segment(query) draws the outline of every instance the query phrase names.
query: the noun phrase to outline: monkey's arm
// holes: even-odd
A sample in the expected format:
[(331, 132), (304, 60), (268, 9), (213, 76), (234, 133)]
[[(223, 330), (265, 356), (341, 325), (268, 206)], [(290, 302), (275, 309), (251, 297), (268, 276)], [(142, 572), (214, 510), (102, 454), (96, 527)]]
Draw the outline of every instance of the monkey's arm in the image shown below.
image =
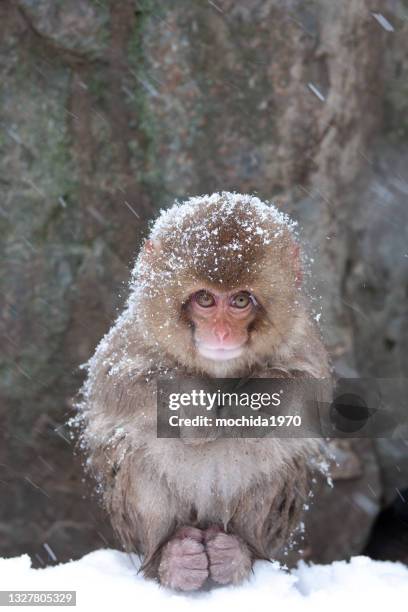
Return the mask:
[(99, 484), (99, 489), (115, 530), (127, 550), (151, 555), (172, 530), (171, 495), (165, 479), (158, 476), (149, 460), (148, 449), (156, 438), (156, 380), (131, 367), (111, 369), (109, 357), (102, 353), (92, 364), (90, 383), (87, 387), (82, 406), (82, 419), (81, 446), (86, 452), (89, 471)]

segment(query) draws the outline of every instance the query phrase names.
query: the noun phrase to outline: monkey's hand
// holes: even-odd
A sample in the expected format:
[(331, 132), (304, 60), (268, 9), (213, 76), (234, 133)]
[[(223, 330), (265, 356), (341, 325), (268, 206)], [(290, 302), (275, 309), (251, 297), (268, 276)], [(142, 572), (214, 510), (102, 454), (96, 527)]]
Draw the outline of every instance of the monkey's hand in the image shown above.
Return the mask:
[(161, 584), (167, 587), (184, 591), (192, 591), (200, 588), (208, 577), (208, 559), (205, 551), (204, 542), (204, 533), (199, 529), (192, 527), (182, 527), (175, 535), (164, 547), (162, 553), (158, 572)]
[(252, 567), (252, 561), (250, 552), (247, 546), (238, 536), (226, 534), (216, 527), (211, 527), (205, 532), (206, 550), (209, 561), (209, 569), (210, 577), (216, 582), (220, 584), (238, 584), (248, 577)]

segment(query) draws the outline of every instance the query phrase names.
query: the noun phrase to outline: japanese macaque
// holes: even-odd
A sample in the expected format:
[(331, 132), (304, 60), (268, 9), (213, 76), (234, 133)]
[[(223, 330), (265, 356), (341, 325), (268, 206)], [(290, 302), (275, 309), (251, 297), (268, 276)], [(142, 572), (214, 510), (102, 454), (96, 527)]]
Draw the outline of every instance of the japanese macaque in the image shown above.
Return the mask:
[(190, 199), (161, 213), (134, 266), (126, 309), (98, 347), (88, 366), (88, 377), (81, 394), (82, 445), (88, 457), (87, 464), (99, 482), (103, 500), (115, 529), (126, 550), (142, 554), (144, 575), (158, 579), (164, 586), (187, 591), (201, 588), (207, 580), (220, 584), (237, 584), (247, 578), (255, 559), (279, 558), (297, 527), (308, 490), (308, 460), (317, 451), (316, 439), (240, 439), (222, 438), (194, 440), (156, 438), (156, 384), (158, 376), (251, 377), (289, 377), (328, 378), (329, 372), (326, 352), (308, 313), (301, 290), (301, 264), (292, 222), (274, 207), (252, 196), (224, 193)]

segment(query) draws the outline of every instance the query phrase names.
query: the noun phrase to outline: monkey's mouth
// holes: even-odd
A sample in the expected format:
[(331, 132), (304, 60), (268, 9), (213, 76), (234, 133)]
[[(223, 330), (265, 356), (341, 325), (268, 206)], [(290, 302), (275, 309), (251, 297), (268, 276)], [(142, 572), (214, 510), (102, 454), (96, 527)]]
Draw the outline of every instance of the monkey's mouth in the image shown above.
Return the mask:
[(224, 361), (240, 357), (243, 352), (243, 345), (231, 348), (217, 347), (208, 347), (198, 343), (197, 348), (201, 356), (205, 357), (214, 361)]

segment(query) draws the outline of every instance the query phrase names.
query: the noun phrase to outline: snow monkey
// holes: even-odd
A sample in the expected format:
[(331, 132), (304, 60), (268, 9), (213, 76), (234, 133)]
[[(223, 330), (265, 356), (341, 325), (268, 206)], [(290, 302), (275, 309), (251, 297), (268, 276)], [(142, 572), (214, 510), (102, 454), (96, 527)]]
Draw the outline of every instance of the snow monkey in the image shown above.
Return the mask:
[(162, 212), (138, 256), (130, 282), (130, 293), (125, 309), (88, 363), (88, 375), (79, 405), (82, 424), (82, 446), (87, 454), (87, 463), (97, 481), (114, 529), (125, 549), (143, 556), (142, 571), (167, 587), (187, 591), (201, 588), (205, 583), (238, 584), (249, 576), (254, 560), (277, 558), (298, 524), (308, 489), (307, 460), (316, 450), (316, 439), (236, 438), (223, 437), (190, 441), (177, 438), (158, 439), (156, 429), (157, 411), (156, 400), (157, 378), (163, 375), (219, 377), (225, 378), (290, 377), (327, 378), (329, 374), (327, 355), (309, 314), (301, 289), (301, 267), (293, 222), (275, 207), (249, 195), (224, 192), (189, 199)]

